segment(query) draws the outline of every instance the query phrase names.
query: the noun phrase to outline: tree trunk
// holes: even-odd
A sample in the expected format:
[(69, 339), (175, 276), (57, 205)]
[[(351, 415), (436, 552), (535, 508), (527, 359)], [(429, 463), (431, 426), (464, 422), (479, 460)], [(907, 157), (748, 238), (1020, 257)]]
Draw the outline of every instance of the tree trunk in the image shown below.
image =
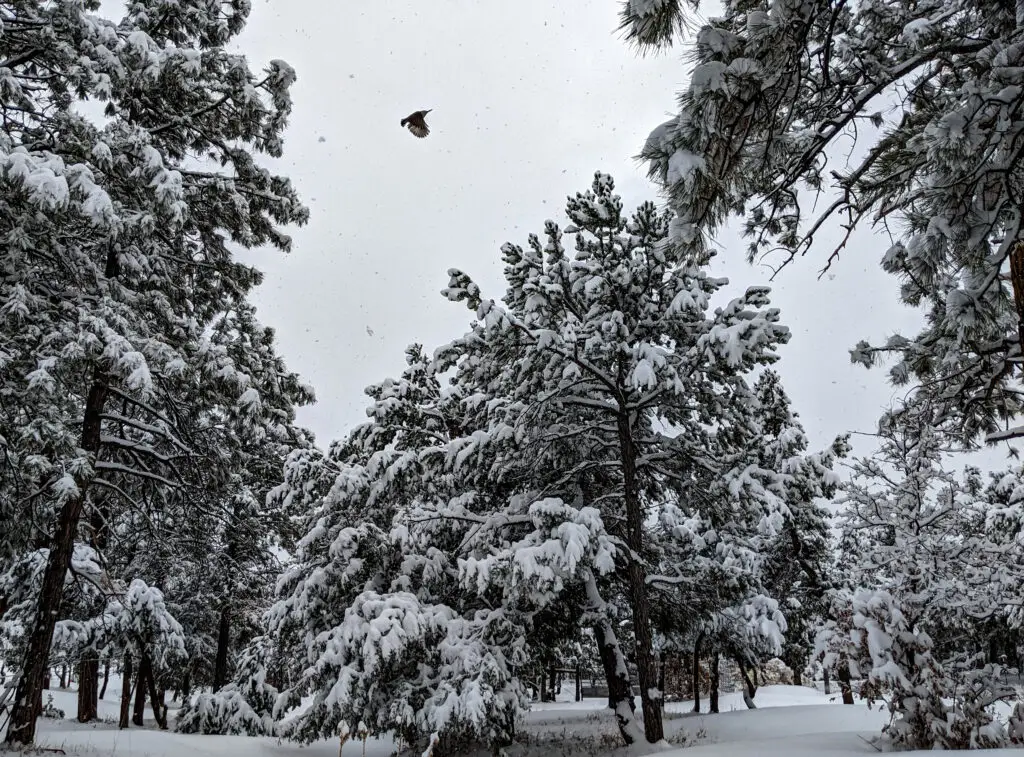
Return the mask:
[[(35, 702), (41, 695), (56, 623), (60, 616), (64, 584), (70, 565), (76, 535), (83, 507), (88, 480), (75, 479), (79, 490), (65, 500), (58, 513), (53, 533), (34, 620), (28, 637), (23, 666), (10, 715), (6, 743), (29, 745), (34, 743), (36, 724)], [(82, 439), (82, 449), (95, 456), (100, 448), (101, 417), (108, 392), (104, 376), (96, 370), (84, 412)]]
[(831, 694), (830, 687), (831, 689), (829, 671), (827, 667), (823, 667), (823, 681), (824, 693), (827, 695)]
[(666, 668), (667, 658), (666, 654), (663, 650), (659, 656), (659, 665), (658, 688), (661, 693), (661, 708), (664, 712), (665, 700), (665, 693), (666, 687), (665, 683), (666, 677)]
[(837, 670), (837, 674), (842, 695), (842, 701), (844, 705), (851, 705), (855, 704), (852, 690), (851, 679), (848, 663), (842, 661)]
[(148, 654), (143, 650), (140, 656), (138, 671), (136, 678), (133, 717), (133, 724), (142, 727), (144, 724), (144, 711), (148, 680), (151, 676), (151, 668), (149, 661)]
[(1011, 250), (1010, 257), (1010, 265), (1011, 281), (1017, 313), (1018, 327), (1018, 340), (1022, 353), (1024, 353), (1024, 241), (1018, 241)]
[(141, 668), (140, 672), (145, 671), (145, 679), (148, 685), (148, 691), (153, 713), (158, 725), (161, 730), (167, 730), (167, 711), (164, 705), (162, 692), (158, 692), (154, 672), (151, 661), (148, 655), (144, 654), (142, 658)]
[(698, 634), (694, 644), (692, 663), (692, 681), (694, 700), (693, 713), (700, 713), (700, 663), (701, 647), (704, 636), (703, 631)]
[(62, 690), (66, 690), (68, 687), (68, 667), (66, 663), (61, 665), (58, 676), (59, 680), (59, 688)]
[[(99, 656), (94, 652), (87, 652), (82, 656), (79, 668), (79, 682), (77, 698), (78, 710), (77, 718), (80, 723), (90, 722), (98, 718), (98, 702), (102, 695), (97, 693), (99, 686)], [(106, 499), (101, 497), (99, 502), (92, 502), (92, 511), (89, 516), (89, 524), (91, 532), (91, 545), (100, 556), (106, 545), (109, 516), (109, 508), (106, 503)], [(104, 691), (106, 686), (106, 678), (109, 673), (109, 662), (105, 670)]]
[(129, 728), (129, 717), (131, 701), (131, 689), (133, 669), (131, 655), (126, 653), (124, 659), (124, 663), (122, 671), (122, 689), (120, 707), (119, 729)]
[(626, 744), (631, 745), (640, 741), (644, 735), (635, 719), (635, 703), (631, 688), (627, 666), (617, 639), (608, 620), (600, 622), (593, 627), (609, 692), (609, 701), (608, 706), (615, 714), (618, 727)]
[(108, 656), (104, 663), (104, 671), (102, 685), (98, 698), (102, 699), (105, 695), (109, 679), (110, 667), (110, 660)]
[(653, 698), (657, 681), (657, 663), (654, 655), (648, 591), (644, 566), (640, 562), (644, 544), (643, 533), (644, 512), (641, 505), (636, 470), (636, 452), (628, 413), (622, 410), (618, 416), (618, 431), (622, 464), (624, 500), (626, 510), (627, 530), (626, 543), (632, 553), (627, 566), (628, 591), (632, 613), (636, 659), (646, 740), (651, 744), (664, 740), (664, 732), (660, 699)]
[(213, 683), (213, 691), (215, 692), (222, 688), (228, 681), (228, 655), (230, 639), (230, 606), (226, 603), (222, 608), (220, 614), (217, 649)]
[(575, 672), (575, 701), (577, 702), (582, 701), (582, 672), (580, 664), (577, 664)]
[(96, 653), (84, 653), (79, 666), (79, 683), (77, 697), (77, 705), (78, 709), (77, 718), (81, 723), (89, 722), (97, 718), (98, 709), (99, 662)]
[(711, 676), (709, 698), (709, 711), (712, 713), (719, 713), (719, 696), (720, 674), (720, 656), (717, 650), (712, 654), (711, 665)]
[(744, 702), (749, 709), (756, 709), (756, 705), (753, 700), (756, 694), (756, 684), (754, 679), (749, 675), (747, 666), (741, 657), (737, 657), (737, 661), (744, 684), (743, 691), (743, 696)]
[(41, 714), (43, 709), (43, 702), (42, 695), (44, 689), (40, 689), (35, 692), (34, 709), (34, 718), (38, 718)]

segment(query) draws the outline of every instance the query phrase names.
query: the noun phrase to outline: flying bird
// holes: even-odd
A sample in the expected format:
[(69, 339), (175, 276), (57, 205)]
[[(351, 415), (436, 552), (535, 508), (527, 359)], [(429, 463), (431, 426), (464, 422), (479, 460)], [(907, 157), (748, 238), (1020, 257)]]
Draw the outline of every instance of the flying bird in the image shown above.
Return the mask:
[(425, 138), (429, 133), (429, 128), (425, 121), (425, 117), (427, 113), (431, 112), (431, 109), (415, 111), (401, 121), (401, 126), (406, 126), (413, 135), (419, 138)]

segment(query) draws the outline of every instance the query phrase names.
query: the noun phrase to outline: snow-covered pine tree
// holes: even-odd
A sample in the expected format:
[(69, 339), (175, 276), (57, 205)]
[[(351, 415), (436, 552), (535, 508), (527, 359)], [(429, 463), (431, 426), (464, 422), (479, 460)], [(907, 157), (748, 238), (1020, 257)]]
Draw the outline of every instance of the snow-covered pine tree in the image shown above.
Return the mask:
[[(716, 227), (731, 216), (743, 216), (751, 258), (780, 247), (790, 259), (811, 248), (829, 222), (843, 227), (843, 241), (827, 258), (832, 263), (855, 228), (871, 224), (884, 228), (896, 241), (882, 259), (883, 268), (900, 278), (902, 301), (926, 311), (927, 323), (917, 335), (893, 335), (883, 344), (860, 343), (852, 359), (869, 365), (886, 355), (896, 356), (889, 375), (895, 383), (923, 382), (918, 394), (932, 406), (936, 423), (963, 442), (1019, 436), (1021, 428), (1000, 429), (1021, 412), (1018, 366), (1024, 343), (1024, 235), (1018, 196), (1024, 176), (1018, 145), (1024, 124), (1019, 105), (1024, 99), (1017, 76), (1024, 54), (1017, 40), (1024, 18), (1015, 2), (944, 0), (893, 4), (776, 0), (760, 4), (723, 0), (722, 11), (696, 32), (693, 70), (677, 116), (653, 131), (643, 150), (653, 175), (665, 186), (677, 215), (672, 239), (696, 259), (704, 255)], [(622, 23), (632, 41), (644, 47), (668, 47), (682, 31), (687, 3), (646, 0), (623, 0)], [(843, 163), (851, 138), (856, 141), (855, 161)]]
[(763, 372), (755, 385), (765, 436), (765, 450), (775, 458), (764, 464), (784, 472), (784, 497), (789, 511), (782, 531), (767, 545), (761, 580), (766, 594), (778, 602), (786, 619), (787, 627), (781, 658), (793, 671), (797, 685), (813, 654), (815, 628), (827, 612), (827, 595), (831, 586), (829, 572), (830, 551), (829, 514), (820, 503), (833, 497), (840, 478), (833, 470), (834, 463), (849, 452), (848, 437), (838, 437), (824, 454), (807, 454), (808, 443), (804, 431), (776, 372), (769, 369)]
[[(161, 728), (167, 729), (167, 711), (160, 701), (154, 683), (159, 672), (185, 653), (184, 637), (181, 626), (169, 612), (161, 592), (137, 578), (117, 598), (112, 598), (101, 615), (84, 623), (68, 620), (57, 622), (55, 632), (55, 643), (69, 649), (78, 648), (79, 654), (83, 648), (104, 649), (125, 659), (127, 667), (136, 668), (136, 703), (144, 702), (147, 695), (151, 698), (152, 710)], [(121, 709), (121, 727), (126, 727), (131, 676), (126, 674)], [(136, 704), (136, 723), (141, 725), (142, 707)]]
[[(769, 488), (785, 505), (780, 526), (766, 533), (755, 521), (737, 521), (727, 489), (708, 481), (705, 496), (692, 504), (681, 500), (664, 507), (664, 530), (660, 535), (666, 566), (661, 571), (677, 576), (675, 583), (661, 587), (656, 600), (659, 627), (671, 646), (699, 656), (709, 651), (726, 655), (748, 670), (783, 652), (806, 658), (813, 647), (807, 622), (819, 604), (827, 585), (823, 572), (826, 553), (827, 515), (817, 502), (833, 495), (839, 478), (832, 470), (837, 458), (847, 453), (846, 438), (837, 438), (828, 450), (809, 454), (807, 439), (785, 393), (779, 375), (771, 368), (763, 370), (753, 387), (754, 397), (745, 407), (746, 419), (736, 427), (745, 429), (743, 443), (732, 450), (734, 468), (775, 472)], [(753, 680), (744, 695), (753, 707)], [(728, 460), (725, 451), (717, 459)]]
[[(187, 648), (193, 654), (159, 683), (161, 692), (172, 680), (178, 690), (191, 690), (191, 685), (221, 687), (230, 679), (234, 654), (259, 632), (259, 617), (269, 604), (273, 579), (278, 571), (275, 544), (283, 535), (289, 541), (291, 528), (277, 506), (266, 504), (267, 494), (278, 482), (281, 464), (290, 451), (310, 445), (305, 432), (294, 425), (295, 407), (312, 396), (285, 367), (274, 350), (273, 333), (256, 321), (252, 306), (242, 300), (214, 321), (199, 349), (207, 354), (206, 376), (197, 376), (187, 404), (176, 409), (177, 425), (193, 453), (178, 465), (180, 475), (189, 486), (164, 486), (157, 495), (137, 491), (131, 475), (114, 480), (122, 493), (133, 495), (133, 499), (104, 499), (105, 560), (115, 574), (127, 580), (139, 578), (159, 587), (184, 628)], [(217, 404), (224, 392), (242, 397), (237, 405)], [(83, 681), (78, 695), (95, 694), (94, 684)]]
[[(488, 548), (504, 543), (487, 524), (503, 525), (502, 513), (489, 520), (497, 498), (479, 495), (478, 487), (489, 484), (486, 463), (450, 445), (460, 432), (462, 408), (457, 392), (442, 392), (435, 370), (420, 348), (414, 345), (407, 353), (408, 367), (401, 377), (371, 387), (370, 420), (325, 456), (294, 454), (277, 498), (310, 502), (315, 513), (278, 588), (280, 599), (268, 614), (268, 633), (280, 645), (275, 655), (289, 666), (288, 679), (274, 712), (281, 734), (304, 742), (357, 730), (362, 722), (370, 734), (393, 733), (410, 745), (438, 738), (443, 749), (477, 739), (500, 745), (512, 736), (517, 716), (528, 706), (524, 688), (515, 677), (515, 669), (526, 661), (522, 642), (527, 602), (503, 601), (500, 589), (482, 597), (463, 565), (463, 556), (487, 543)], [(311, 705), (292, 717), (287, 712), (305, 695), (312, 695)], [(474, 513), (474, 499), (490, 509)]]
[[(34, 522), (50, 523), (53, 537), (7, 734), (9, 743), (31, 743), (34, 737), (34, 694), (42, 684), (68, 562), (84, 510), (89, 521), (103, 522), (100, 491), (122, 498), (122, 476), (155, 493), (174, 486), (176, 464), (192, 452), (176, 419), (215, 358), (199, 347), (212, 320), (259, 282), (260, 273), (234, 260), (230, 245), (290, 247), (279, 225), (304, 222), (307, 215), (287, 180), (256, 164), (254, 152), (279, 156), (294, 71), (277, 60), (260, 76), (250, 71), (244, 58), (226, 49), (244, 25), (250, 6), (241, 0), (130, 3), (119, 21), (100, 16), (97, 2), (46, 5), (18, 0), (6, 4), (0, 52), (4, 60), (4, 127), (0, 142), (3, 250), (0, 310), (6, 397), (0, 427), (10, 468), (4, 468), (4, 489), (23, 493), (3, 501), (34, 508)], [(240, 404), (252, 412), (249, 390), (227, 380), (207, 389), (225, 411)], [(76, 103), (87, 99), (107, 102), (105, 120), (93, 122), (81, 114)], [(18, 533), (22, 545), (41, 535)], [(280, 422), (253, 412), (256, 423)]]
[(985, 664), (985, 651), (973, 643), (984, 622), (1003, 614), (1008, 598), (1019, 595), (1020, 573), (1006, 569), (1007, 544), (992, 540), (980, 472), (969, 467), (961, 477), (943, 469), (944, 448), (928, 416), (915, 406), (888, 414), (879, 425), (880, 452), (853, 462), (853, 478), (845, 484), (840, 519), (850, 583), (854, 588), (836, 597), (838, 619), (828, 624), (818, 640), (828, 666), (849, 660), (853, 675), (863, 677), (861, 696), (886, 702), (893, 718), (884, 731), (895, 747), (911, 749), (992, 747), (1005, 742), (1007, 737), (989, 707), (1001, 698), (1015, 696), (1014, 689), (1001, 681), (999, 664)]
[[(566, 210), (571, 224), (564, 232), (553, 222), (546, 223), (545, 242), (532, 236), (527, 249), (507, 243), (503, 248), (509, 288), (502, 302), (482, 299), (478, 288), (465, 274), (453, 270), (447, 293), (452, 300), (465, 300), (479, 321), (463, 341), (475, 359), (460, 362), (460, 379), (465, 386), (489, 386), (522, 407), (515, 411), (517, 435), (524, 440), (516, 454), (527, 459), (543, 493), (597, 508), (616, 546), (617, 574), (630, 608), (647, 741), (660, 741), (663, 736), (653, 637), (651, 597), (695, 580), (671, 540), (690, 538), (694, 520), (715, 521), (718, 559), (738, 565), (756, 563), (757, 540), (781, 527), (786, 515), (785, 482), (791, 458), (767, 459), (765, 434), (756, 420), (757, 397), (747, 379), (756, 367), (776, 361), (775, 347), (789, 338), (763, 288), (755, 288), (712, 312), (709, 301), (728, 282), (711, 278), (699, 264), (684, 261), (665, 241), (672, 218), (646, 202), (631, 216), (624, 214), (611, 177), (597, 173), (590, 191), (569, 198)], [(562, 245), (563, 233), (575, 236), (575, 253), (569, 254)], [(655, 521), (667, 539), (653, 535), (647, 520)]]
[[(556, 611), (580, 624), (558, 624), (558, 635), (593, 627), (620, 727), (627, 742), (641, 741), (624, 652), (617, 636), (619, 604), (630, 609), (633, 639), (641, 617), (639, 649), (653, 653), (647, 582), (666, 594), (691, 577), (683, 560), (672, 560), (682, 538), (653, 536), (706, 509), (722, 524), (718, 563), (755, 562), (757, 547), (784, 523), (786, 473), (766, 448), (756, 395), (744, 376), (775, 358), (772, 348), (788, 336), (759, 288), (710, 313), (710, 298), (725, 284), (694, 265), (673, 276), (678, 260), (661, 252), (670, 219), (649, 203), (627, 217), (610, 177), (597, 174), (592, 190), (569, 199), (568, 212), (578, 238), (574, 256), (562, 249), (558, 226), (547, 224), (548, 245), (533, 237), (527, 250), (506, 244), (508, 292), (502, 302), (484, 301), (468, 276), (452, 271), (447, 297), (466, 301), (478, 318), (466, 335), (439, 349), (431, 361), (414, 346), (402, 377), (371, 387), (370, 420), (325, 455), (296, 453), (276, 498), (308, 503), (315, 514), (279, 587), (280, 600), (268, 616), (268, 635), (280, 640), (276, 656), (294, 665), (275, 712), (281, 734), (307, 741), (366, 726), (370, 733), (395, 732), (407, 743), (436, 739), (450, 747), (470, 740), (507, 743), (527, 705), (521, 674), (533, 648), (539, 652), (558, 643), (545, 619)], [(645, 707), (661, 712), (655, 672), (649, 663), (640, 682)], [(308, 694), (312, 704), (293, 716), (287, 712)], [(645, 718), (648, 728), (659, 729), (656, 716)]]

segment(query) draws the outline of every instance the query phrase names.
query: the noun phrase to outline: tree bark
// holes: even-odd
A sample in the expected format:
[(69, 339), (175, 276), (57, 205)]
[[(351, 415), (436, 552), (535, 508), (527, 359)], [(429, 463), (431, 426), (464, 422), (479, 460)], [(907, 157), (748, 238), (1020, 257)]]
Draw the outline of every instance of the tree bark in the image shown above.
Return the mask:
[(637, 453), (634, 442), (628, 413), (623, 409), (617, 417), (618, 432), (622, 462), (624, 500), (626, 511), (627, 531), (626, 542), (631, 552), (627, 567), (628, 590), (633, 619), (636, 659), (646, 740), (651, 744), (664, 740), (664, 732), (660, 699), (651, 696), (656, 691), (657, 675), (657, 662), (654, 654), (648, 591), (644, 566), (640, 562), (644, 544), (643, 533), (644, 512), (641, 505), (636, 470)]
[(97, 718), (98, 710), (99, 662), (98, 657), (93, 651), (83, 654), (79, 667), (79, 681), (77, 697), (77, 720), (82, 723), (89, 722)]
[(666, 654), (663, 650), (659, 655), (658, 689), (661, 693), (661, 708), (664, 713), (666, 684), (666, 670), (667, 658)]
[(101, 699), (105, 696), (105, 694), (109, 680), (110, 666), (110, 660), (108, 656), (104, 663), (104, 671), (102, 685), (98, 698)]
[(1010, 265), (1011, 281), (1017, 313), (1018, 325), (1018, 343), (1024, 355), (1024, 241), (1018, 241), (1013, 247), (1010, 254)]
[(144, 725), (144, 712), (148, 680), (151, 676), (151, 666), (149, 662), (148, 654), (143, 650), (140, 655), (137, 677), (136, 676), (133, 718), (133, 724), (140, 727)]
[(756, 694), (756, 685), (755, 681), (748, 673), (748, 668), (741, 656), (736, 658), (744, 685), (743, 696), (744, 702), (749, 709), (756, 709), (754, 698)]
[(852, 690), (851, 679), (848, 663), (841, 662), (837, 670), (837, 675), (842, 695), (842, 701), (844, 705), (851, 705), (855, 704)]
[(158, 725), (161, 730), (167, 730), (167, 711), (164, 705), (162, 692), (158, 692), (153, 667), (151, 661), (148, 655), (144, 654), (142, 660), (141, 669), (146, 672), (145, 677), (153, 713)]
[[(6, 743), (29, 745), (34, 743), (36, 724), (35, 702), (42, 690), (56, 623), (60, 615), (64, 584), (70, 565), (74, 544), (89, 480), (75, 479), (79, 490), (66, 499), (58, 512), (33, 624), (28, 639), (21, 676), (17, 686), (6, 738)], [(104, 376), (97, 370), (86, 403), (83, 422), (82, 449), (94, 456), (99, 452), (101, 439), (101, 418), (108, 392)]]
[(133, 669), (131, 654), (125, 653), (124, 662), (122, 673), (122, 688), (120, 706), (119, 728), (122, 729), (128, 728), (131, 699)]
[(215, 661), (213, 685), (213, 691), (215, 692), (222, 688), (228, 681), (228, 655), (230, 640), (231, 619), (230, 614), (230, 606), (226, 604), (221, 608), (219, 623), (217, 651)]
[(606, 620), (594, 625), (594, 632), (609, 692), (609, 701), (608, 706), (615, 714), (618, 727), (627, 746), (636, 743), (643, 737), (635, 718), (635, 703), (629, 678), (628, 669), (610, 622)]
[(830, 688), (831, 690), (829, 671), (827, 667), (823, 667), (823, 682), (824, 692), (827, 696), (831, 693)]
[[(92, 721), (98, 718), (98, 702), (102, 695), (97, 693), (99, 686), (99, 656), (94, 652), (88, 652), (83, 655), (79, 666), (78, 709), (77, 720), (83, 723)], [(91, 546), (101, 555), (106, 546), (109, 517), (109, 508), (105, 498), (101, 497), (99, 502), (92, 502), (93, 507), (89, 517), (89, 523), (91, 530)], [(104, 682), (104, 692), (109, 668), (108, 662)]]
[(38, 718), (41, 714), (43, 709), (43, 702), (42, 695), (44, 690), (45, 689), (41, 688), (35, 692), (34, 709), (34, 718)]
[(720, 656), (717, 650), (712, 654), (711, 663), (709, 702), (709, 711), (712, 713), (719, 713), (719, 696), (720, 674)]
[(694, 700), (693, 713), (700, 713), (700, 663), (701, 647), (704, 636), (703, 631), (698, 634), (694, 644), (692, 663), (692, 681)]

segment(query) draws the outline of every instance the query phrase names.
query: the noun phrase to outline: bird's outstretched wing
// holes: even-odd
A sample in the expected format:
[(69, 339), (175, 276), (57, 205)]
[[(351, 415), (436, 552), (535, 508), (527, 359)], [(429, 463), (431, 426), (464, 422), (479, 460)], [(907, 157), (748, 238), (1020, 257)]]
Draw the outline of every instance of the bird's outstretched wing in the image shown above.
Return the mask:
[(407, 127), (413, 135), (419, 138), (425, 138), (430, 132), (428, 125), (426, 124), (425, 117), (430, 110), (421, 110), (414, 112), (401, 120), (401, 125)]

